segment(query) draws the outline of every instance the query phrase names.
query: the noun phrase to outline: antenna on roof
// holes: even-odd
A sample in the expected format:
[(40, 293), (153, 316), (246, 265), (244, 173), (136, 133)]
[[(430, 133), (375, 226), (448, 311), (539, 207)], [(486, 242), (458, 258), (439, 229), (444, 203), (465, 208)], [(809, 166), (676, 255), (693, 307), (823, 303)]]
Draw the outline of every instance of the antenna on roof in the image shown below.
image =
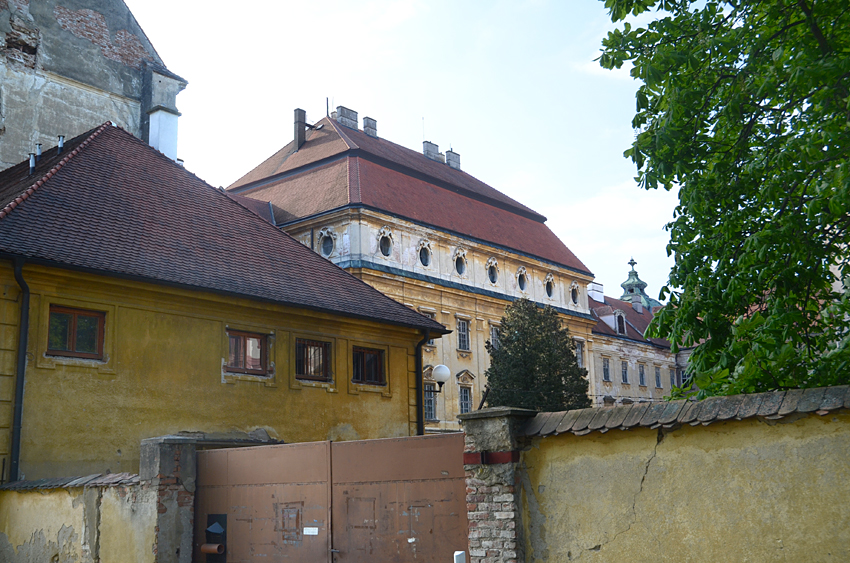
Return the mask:
[(326, 97), (326, 117), (329, 117), (329, 99), (330, 98)]

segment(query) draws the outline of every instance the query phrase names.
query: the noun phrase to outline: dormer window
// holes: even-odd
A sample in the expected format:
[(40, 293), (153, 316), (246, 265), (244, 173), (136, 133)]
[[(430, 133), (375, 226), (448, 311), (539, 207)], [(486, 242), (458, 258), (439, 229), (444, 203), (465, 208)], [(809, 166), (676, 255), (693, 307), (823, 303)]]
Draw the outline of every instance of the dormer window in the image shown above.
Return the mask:
[(622, 313), (616, 315), (616, 329), (618, 334), (626, 335), (626, 328), (624, 316)]

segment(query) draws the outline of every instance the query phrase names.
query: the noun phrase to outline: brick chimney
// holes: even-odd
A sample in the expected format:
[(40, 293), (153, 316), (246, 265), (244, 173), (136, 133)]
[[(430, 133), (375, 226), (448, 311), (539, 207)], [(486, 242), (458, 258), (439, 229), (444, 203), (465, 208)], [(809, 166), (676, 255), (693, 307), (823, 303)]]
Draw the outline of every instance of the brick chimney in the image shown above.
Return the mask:
[(306, 140), (306, 112), (302, 109), (294, 109), (294, 135), (295, 149), (298, 150), (303, 145)]
[(335, 118), (338, 123), (344, 126), (354, 129), (358, 129), (358, 116), (357, 112), (343, 106), (337, 106), (335, 114)]

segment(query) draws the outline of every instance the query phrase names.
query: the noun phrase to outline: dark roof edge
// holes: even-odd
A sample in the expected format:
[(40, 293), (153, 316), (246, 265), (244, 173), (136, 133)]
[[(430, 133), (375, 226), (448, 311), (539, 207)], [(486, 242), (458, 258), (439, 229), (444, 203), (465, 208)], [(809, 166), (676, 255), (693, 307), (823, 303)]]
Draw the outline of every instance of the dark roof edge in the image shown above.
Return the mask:
[(66, 164), (94, 139), (108, 127), (112, 126), (112, 122), (107, 122), (93, 130), (91, 134), (84, 140), (77, 145), (74, 149), (69, 151), (67, 155), (45, 174), (17, 197), (4, 207), (0, 212), (0, 220), (9, 215), (15, 208), (26, 200), (40, 187), (57, 173)]
[[(362, 260), (347, 260), (336, 264), (343, 269), (350, 268), (370, 269), (390, 274), (453, 288), (481, 295), (512, 302), (519, 300), (520, 298), (503, 294), (488, 290), (426, 275), (406, 271), (393, 267)], [(556, 311), (566, 315), (589, 320), (596, 320), (590, 315), (534, 301), (540, 307), (550, 306)]]
[[(680, 400), (666, 402), (642, 403), (613, 407), (599, 407), (552, 413), (540, 413), (526, 423), (520, 431), (521, 435), (529, 437), (555, 435), (569, 432), (581, 436), (597, 431), (603, 433), (616, 428), (627, 430), (632, 428), (673, 429), (685, 424), (696, 426), (731, 420), (741, 420), (753, 418), (776, 420), (795, 414), (817, 414), (821, 416), (840, 410), (850, 410), (850, 385), (766, 392), (762, 393), (712, 397), (699, 401)], [(550, 431), (542, 432), (544, 428)]]
[(654, 343), (647, 339), (642, 340), (638, 340), (622, 335), (617, 335), (609, 334), (592, 330), (592, 333), (601, 336), (623, 340), (648, 345), (659, 348), (663, 350), (669, 350), (671, 346), (665, 346), (655, 343)]
[(202, 286), (182, 283), (136, 275), (66, 264), (60, 262), (4, 252), (0, 252), (0, 259), (8, 259), (23, 258), (24, 262), (66, 270), (92, 274), (119, 279), (148, 283), (161, 286), (194, 291), (203, 291), (222, 296), (242, 298), (258, 302), (280, 304), (295, 308), (337, 315), (348, 318), (352, 318), (418, 330), (429, 330), (434, 334), (444, 335), (453, 332), (444, 327), (440, 330), (434, 327), (388, 320), (302, 304), (263, 298), (256, 296)]
[(481, 244), (485, 244), (501, 250), (507, 251), (530, 258), (577, 273), (593, 277), (594, 273), (562, 264), (558, 262), (499, 244), (445, 228), (420, 221), (366, 204), (359, 203), (357, 204), (349, 204), (283, 223), (277, 223), (277, 227), (282, 229), (300, 222), (314, 219), (348, 209), (365, 209), (407, 221), (425, 227), (470, 240)]

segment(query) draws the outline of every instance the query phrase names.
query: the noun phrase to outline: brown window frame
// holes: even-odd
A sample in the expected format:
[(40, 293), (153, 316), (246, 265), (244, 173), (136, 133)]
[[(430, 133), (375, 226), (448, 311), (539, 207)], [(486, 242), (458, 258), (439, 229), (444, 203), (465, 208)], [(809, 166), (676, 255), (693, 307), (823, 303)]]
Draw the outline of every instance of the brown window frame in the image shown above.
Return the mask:
[[(49, 308), (48, 327), (47, 354), (53, 356), (68, 357), (88, 359), (102, 360), (104, 356), (103, 352), (104, 346), (105, 322), (106, 312), (74, 308), (51, 304)], [(96, 353), (80, 352), (73, 350), (76, 346), (76, 325), (78, 316), (94, 317), (98, 319)], [(69, 346), (72, 350), (55, 350), (50, 348), (50, 317), (53, 313), (68, 314), (72, 315), (69, 330), (68, 342)]]
[[(331, 374), (332, 342), (319, 341), (301, 338), (296, 338), (295, 343), (295, 374), (297, 379), (326, 382), (331, 380)], [(299, 366), (303, 371), (303, 366), (307, 364), (307, 352), (310, 347), (322, 348), (323, 352), (323, 376), (317, 376), (311, 375), (304, 373), (300, 373)]]
[[(227, 355), (228, 361), (225, 366), (225, 370), (230, 373), (253, 375), (262, 376), (266, 377), (270, 375), (269, 371), (268, 354), (268, 335), (264, 334), (238, 330), (226, 329), (228, 346)], [(247, 359), (247, 343), (249, 338), (256, 338), (260, 340), (260, 348), (261, 354), (260, 361), (262, 369), (252, 369), (245, 367), (233, 366), (229, 364), (231, 340), (233, 336), (243, 338), (244, 346), (243, 353), (243, 357)], [(245, 364), (244, 358), (243, 365)]]
[[(386, 381), (384, 359), (384, 350), (354, 346), (352, 352), (352, 382), (357, 384), (381, 386), (386, 386)], [(377, 355), (379, 360), (377, 364), (379, 370), (378, 381), (368, 380), (364, 377), (365, 373), (365, 354)], [(359, 365), (360, 376), (358, 379), (358, 366)]]

